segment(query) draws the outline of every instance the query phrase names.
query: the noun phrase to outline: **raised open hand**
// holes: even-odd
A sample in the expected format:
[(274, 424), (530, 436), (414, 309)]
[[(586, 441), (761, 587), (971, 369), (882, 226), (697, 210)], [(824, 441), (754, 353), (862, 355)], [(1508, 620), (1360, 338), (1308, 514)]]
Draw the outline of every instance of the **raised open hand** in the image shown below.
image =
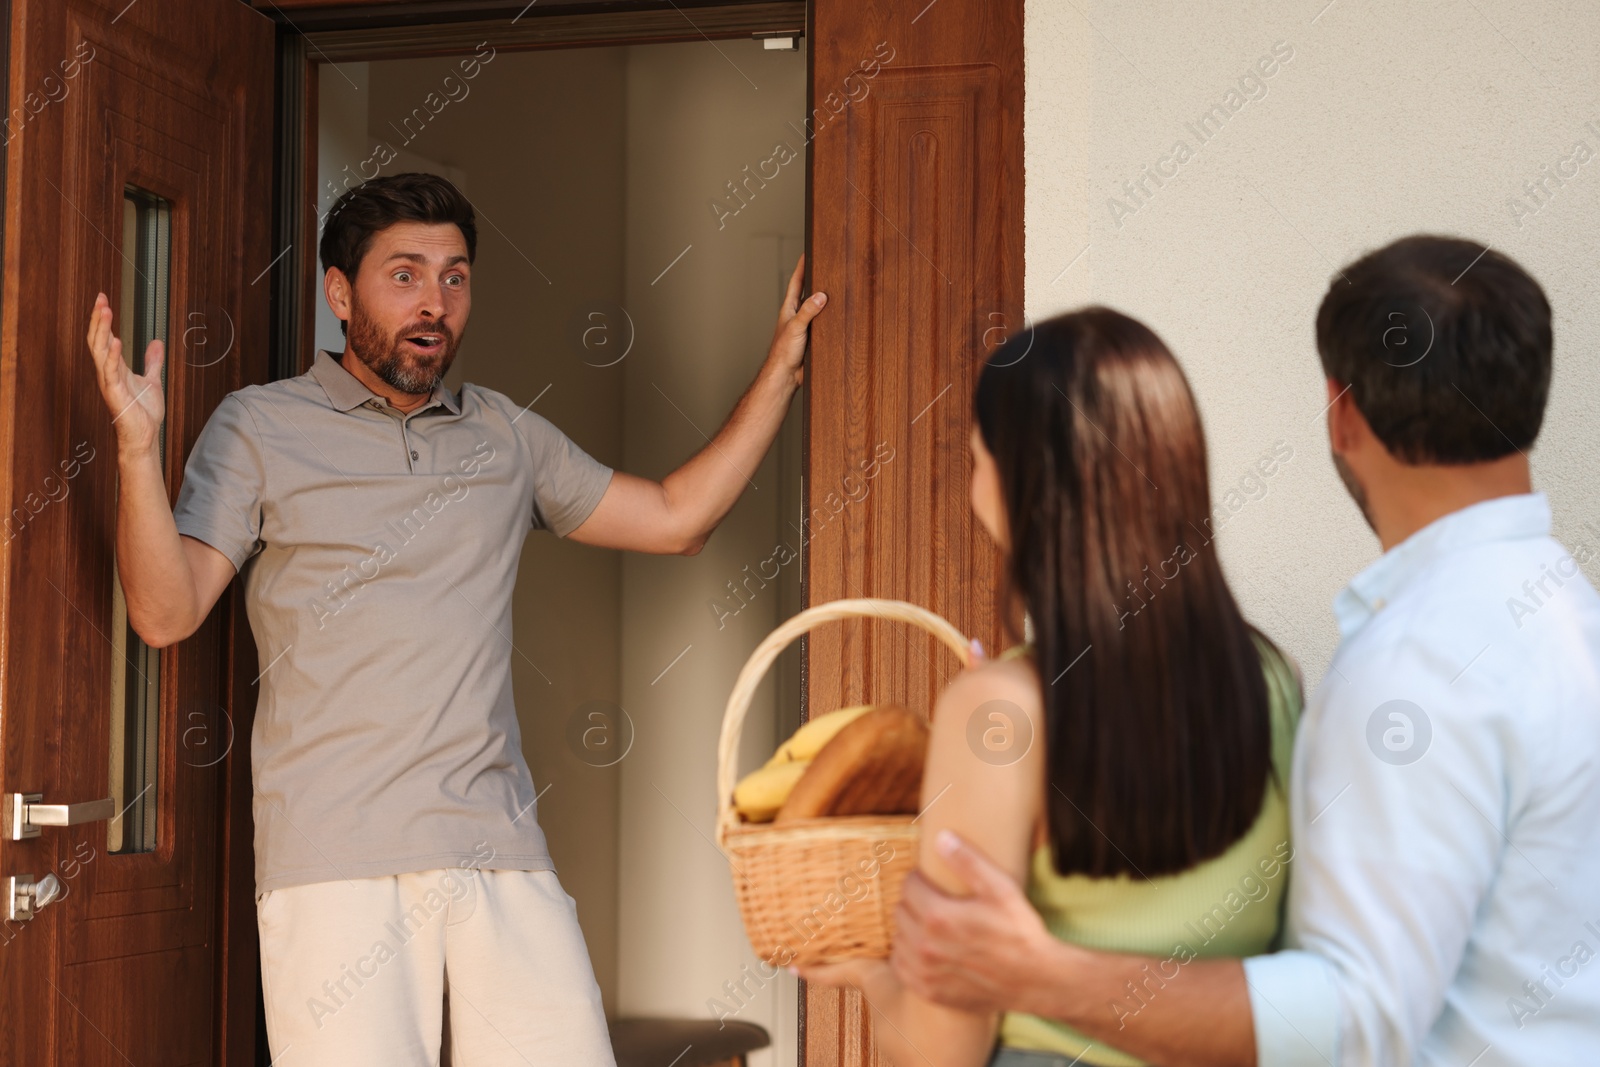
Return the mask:
[(164, 397), (161, 375), (165, 345), (159, 340), (151, 341), (144, 355), (145, 375), (135, 374), (124, 359), (121, 341), (112, 331), (112, 311), (105, 293), (99, 293), (90, 318), (87, 341), (96, 366), (98, 383), (115, 427), (120, 455), (129, 455), (153, 451), (164, 415)]

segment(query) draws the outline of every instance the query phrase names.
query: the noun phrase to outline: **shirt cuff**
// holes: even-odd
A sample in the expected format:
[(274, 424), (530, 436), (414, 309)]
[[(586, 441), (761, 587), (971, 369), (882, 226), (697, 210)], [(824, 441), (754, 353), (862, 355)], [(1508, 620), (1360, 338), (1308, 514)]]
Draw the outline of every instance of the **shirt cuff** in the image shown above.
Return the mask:
[(226, 535), (218, 528), (210, 523), (194, 520), (181, 513), (175, 516), (175, 525), (179, 534), (191, 537), (204, 543), (215, 549), (227, 557), (237, 573), (241, 571), (245, 562), (254, 554), (254, 543), (240, 546), (236, 539)]
[(1286, 951), (1244, 959), (1243, 963), (1253, 1016), (1258, 1067), (1329, 1067), (1337, 1062), (1339, 1001), (1330, 963), (1319, 955), (1304, 951)]
[(603, 467), (604, 477), (597, 477), (584, 498), (562, 515), (558, 521), (551, 524), (550, 531), (556, 536), (564, 539), (586, 521), (598, 505), (609, 488), (614, 472), (613, 468)]

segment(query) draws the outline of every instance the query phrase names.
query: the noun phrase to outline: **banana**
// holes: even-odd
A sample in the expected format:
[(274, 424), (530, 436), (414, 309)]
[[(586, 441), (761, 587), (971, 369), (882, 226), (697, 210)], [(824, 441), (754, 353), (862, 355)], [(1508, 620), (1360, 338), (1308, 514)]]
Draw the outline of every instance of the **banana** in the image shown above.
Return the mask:
[(733, 800), (735, 809), (750, 823), (771, 822), (800, 778), (810, 766), (811, 761), (807, 759), (768, 764), (744, 777), (735, 787)]
[(852, 721), (876, 706), (868, 704), (841, 709), (815, 717), (803, 725), (787, 740), (782, 744), (767, 762), (767, 767), (789, 762), (812, 759), (833, 736)]

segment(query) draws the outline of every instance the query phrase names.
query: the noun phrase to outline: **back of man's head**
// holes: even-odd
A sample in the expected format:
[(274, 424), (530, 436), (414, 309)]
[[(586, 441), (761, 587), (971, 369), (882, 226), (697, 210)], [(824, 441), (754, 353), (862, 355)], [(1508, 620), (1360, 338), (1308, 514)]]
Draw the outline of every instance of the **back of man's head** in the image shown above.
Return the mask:
[(1318, 311), (1316, 341), (1326, 376), (1349, 389), (1355, 405), (1388, 452), (1402, 463), (1454, 465), (1490, 461), (1532, 446), (1542, 422), (1551, 377), (1552, 335), (1549, 304), (1539, 284), (1511, 259), (1482, 245), (1449, 237), (1418, 235), (1401, 239), (1360, 258), (1334, 279)]

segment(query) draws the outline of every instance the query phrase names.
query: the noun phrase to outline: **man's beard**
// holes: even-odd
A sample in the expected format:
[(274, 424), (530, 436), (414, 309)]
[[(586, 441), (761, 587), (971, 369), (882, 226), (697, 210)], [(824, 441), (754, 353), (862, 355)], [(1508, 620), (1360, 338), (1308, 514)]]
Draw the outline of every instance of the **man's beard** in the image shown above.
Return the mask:
[(1347, 491), (1357, 505), (1369, 527), (1377, 531), (1368, 507), (1367, 494), (1342, 456), (1335, 452), (1330, 452), (1335, 468)]
[[(350, 347), (359, 360), (388, 385), (402, 393), (415, 394), (430, 394), (435, 383), (442, 380), (453, 362), (461, 339), (442, 321), (414, 323), (402, 328), (392, 337), (385, 336), (377, 322), (366, 314), (352, 291), (348, 339)], [(434, 353), (423, 353), (403, 344), (405, 338), (420, 334), (437, 334), (443, 340)]]

